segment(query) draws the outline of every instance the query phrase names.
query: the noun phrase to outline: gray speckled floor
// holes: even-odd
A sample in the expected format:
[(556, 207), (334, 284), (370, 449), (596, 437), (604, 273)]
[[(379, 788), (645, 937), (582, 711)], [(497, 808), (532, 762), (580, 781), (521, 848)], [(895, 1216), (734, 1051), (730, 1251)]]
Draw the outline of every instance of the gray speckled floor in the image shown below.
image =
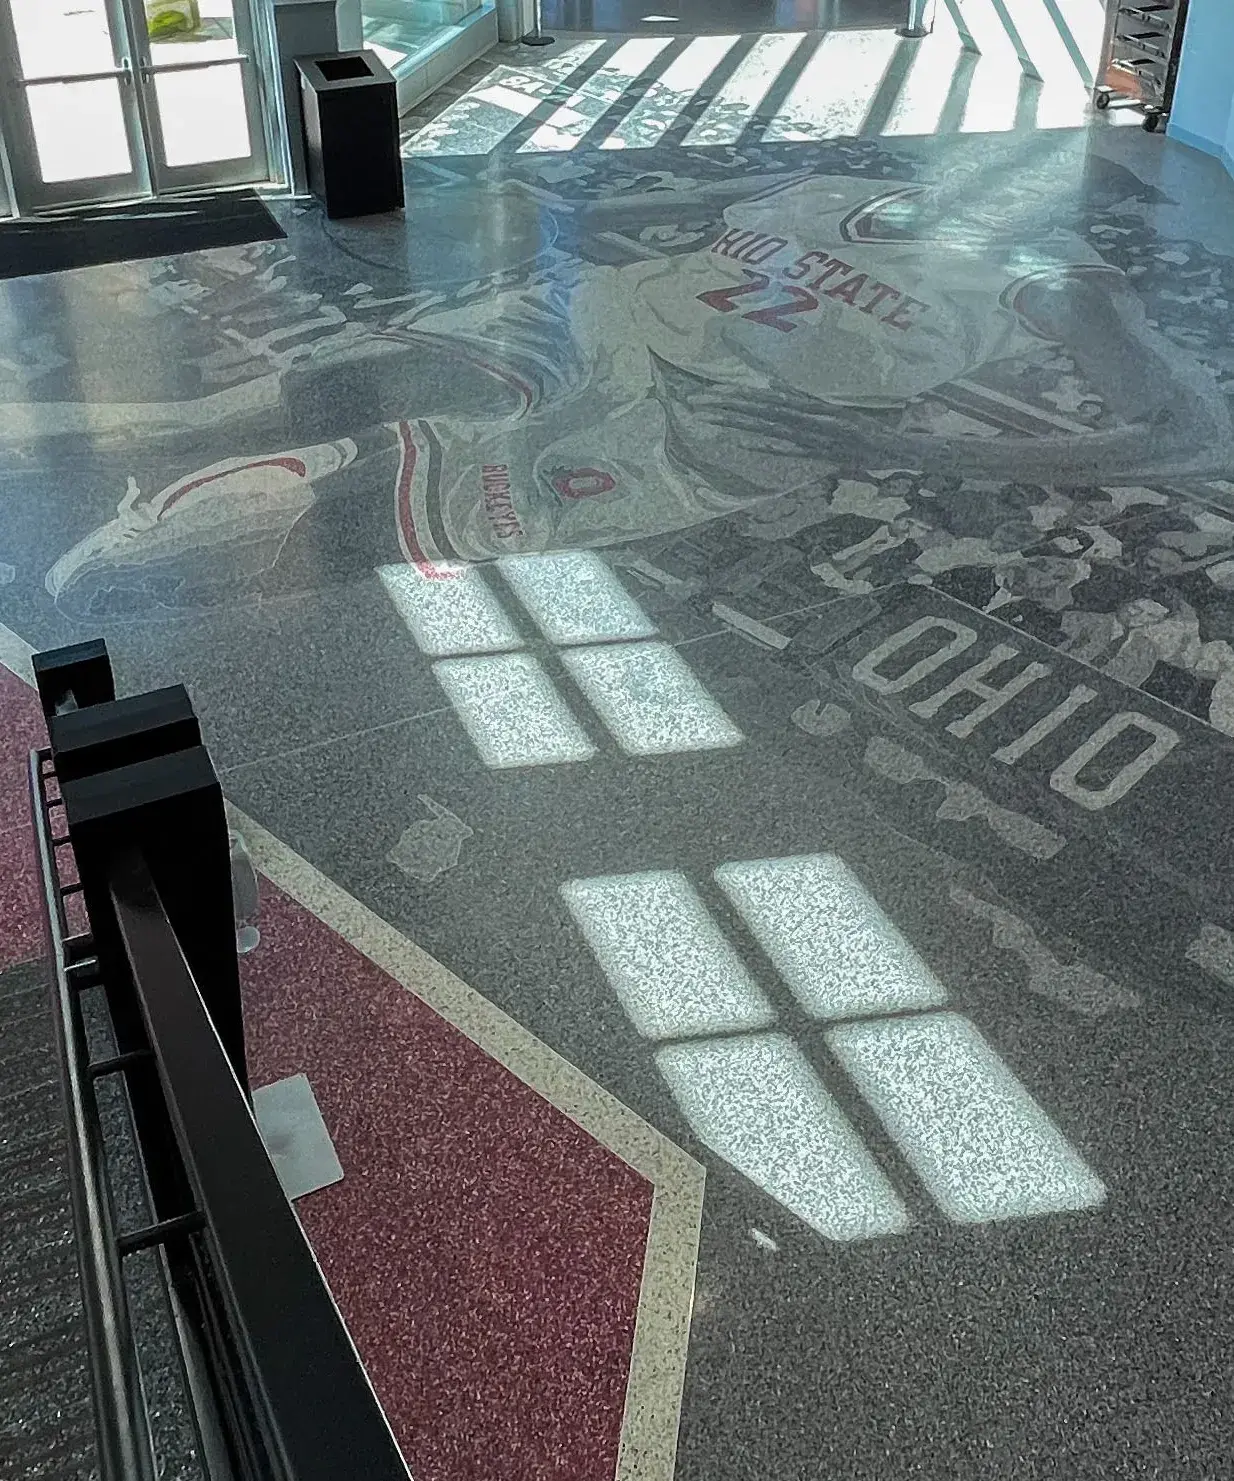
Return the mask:
[[(1136, 130), (770, 142), (754, 129), (733, 145), (571, 150), (418, 155), (408, 162), (408, 219), (327, 224), (311, 208), (288, 213), (288, 242), (2, 286), (0, 466), (7, 508), (0, 618), (37, 646), (105, 632), (124, 687), (188, 682), (230, 798), (708, 1164), (707, 1206), (677, 1473), (687, 1479), (1221, 1478), (1229, 1451), (1230, 1102), (1234, 1020), (1229, 778), (1234, 750), (1234, 470), (1228, 306), (1234, 294), (1234, 187), (1211, 163)], [(690, 919), (705, 970), (692, 977), (645, 909), (625, 934), (579, 923), (621, 876), (669, 877), (663, 919)], [(556, 629), (506, 555), (561, 549), (591, 552), (557, 585), (557, 613), (608, 606), (584, 633)], [(628, 626), (631, 600), (677, 656), (671, 677)], [(722, 866), (813, 859), (802, 881)], [(702, 747), (718, 708), (732, 743)]]

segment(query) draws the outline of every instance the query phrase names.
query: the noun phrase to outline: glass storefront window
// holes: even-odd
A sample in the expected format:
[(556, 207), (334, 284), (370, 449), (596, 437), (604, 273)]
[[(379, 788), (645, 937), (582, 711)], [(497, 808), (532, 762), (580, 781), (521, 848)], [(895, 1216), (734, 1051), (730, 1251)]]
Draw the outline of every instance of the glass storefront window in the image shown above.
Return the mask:
[(464, 22), (482, 8), (483, 0), (362, 0), (364, 41), (397, 76), (411, 71), (450, 39)]

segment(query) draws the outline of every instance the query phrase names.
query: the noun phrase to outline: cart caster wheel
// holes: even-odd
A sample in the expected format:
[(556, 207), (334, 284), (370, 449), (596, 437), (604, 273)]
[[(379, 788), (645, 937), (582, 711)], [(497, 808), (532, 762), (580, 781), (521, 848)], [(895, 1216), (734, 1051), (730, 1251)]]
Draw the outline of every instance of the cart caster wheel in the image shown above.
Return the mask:
[(1110, 104), (1110, 94), (1102, 91), (1095, 91), (1093, 98), (1095, 108), (1100, 111), (1104, 111), (1108, 109)]
[(1161, 115), (1157, 113), (1150, 113), (1145, 118), (1143, 124), (1144, 130), (1151, 133), (1157, 132), (1160, 126), (1161, 120)]

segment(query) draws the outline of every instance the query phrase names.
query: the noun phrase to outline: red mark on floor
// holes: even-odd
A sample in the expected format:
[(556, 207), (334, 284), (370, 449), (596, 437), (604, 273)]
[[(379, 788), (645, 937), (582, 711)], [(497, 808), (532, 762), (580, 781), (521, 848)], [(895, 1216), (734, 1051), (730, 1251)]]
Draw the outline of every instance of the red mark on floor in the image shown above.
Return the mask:
[(308, 1075), (344, 1169), (344, 1181), (298, 1202), (300, 1218), (417, 1481), (613, 1481), (652, 1197), (651, 1185), (296, 903), (262, 880), (261, 946), (242, 962), (252, 1081), (257, 1086), (301, 1071)]
[(38, 957), (44, 947), (36, 853), (29, 801), (28, 758), (32, 748), (48, 744), (37, 692), (0, 665), (0, 969)]

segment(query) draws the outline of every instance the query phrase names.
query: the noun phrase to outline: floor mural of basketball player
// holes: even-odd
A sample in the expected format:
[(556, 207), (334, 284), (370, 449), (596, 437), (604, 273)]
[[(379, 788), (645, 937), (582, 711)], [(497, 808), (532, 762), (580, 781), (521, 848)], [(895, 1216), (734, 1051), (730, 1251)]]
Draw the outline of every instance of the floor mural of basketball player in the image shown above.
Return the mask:
[[(829, 853), (842, 860), (1109, 1188), (1103, 1209), (961, 1229), (939, 1218), (861, 1098), (828, 1065), (825, 1028), (780, 992), (776, 1022), (812, 1062), (911, 1208), (912, 1225), (893, 1239), (844, 1245), (824, 1240), (713, 1157), (677, 1475), (882, 1478), (1168, 1474), (1184, 1444), (1196, 1479), (1224, 1475), (1229, 1418), (1211, 1380), (1229, 1343), (1221, 1310), (1234, 869), (1220, 807), (1234, 768), (1222, 687), (1230, 476), (1223, 300), (1234, 301), (1232, 261), (1159, 230), (1164, 205), (1136, 176), (1094, 157), (1084, 190), (1059, 194), (1058, 148), (984, 142), (909, 152), (851, 143), (600, 158), (604, 151), (415, 164), (419, 206), (403, 224), (325, 224), (312, 212), (290, 216), (286, 243), (9, 286), (1, 294), (0, 455), (7, 515), (2, 619), (36, 645), (106, 631), (126, 680), (190, 681), (232, 800), (671, 1136), (698, 1146), (560, 902), (564, 882), (667, 869), (685, 874), (724, 931), (737, 929), (713, 883), (717, 865)], [(725, 751), (631, 758), (593, 723), (594, 757), (571, 765), (486, 769), (374, 566), (439, 566), (557, 544), (593, 546), (745, 738)], [(560, 654), (526, 621), (518, 637), (560, 695), (578, 702)], [(761, 988), (779, 991), (754, 943), (741, 941)], [(513, 613), (515, 598), (499, 569), (479, 573)]]

